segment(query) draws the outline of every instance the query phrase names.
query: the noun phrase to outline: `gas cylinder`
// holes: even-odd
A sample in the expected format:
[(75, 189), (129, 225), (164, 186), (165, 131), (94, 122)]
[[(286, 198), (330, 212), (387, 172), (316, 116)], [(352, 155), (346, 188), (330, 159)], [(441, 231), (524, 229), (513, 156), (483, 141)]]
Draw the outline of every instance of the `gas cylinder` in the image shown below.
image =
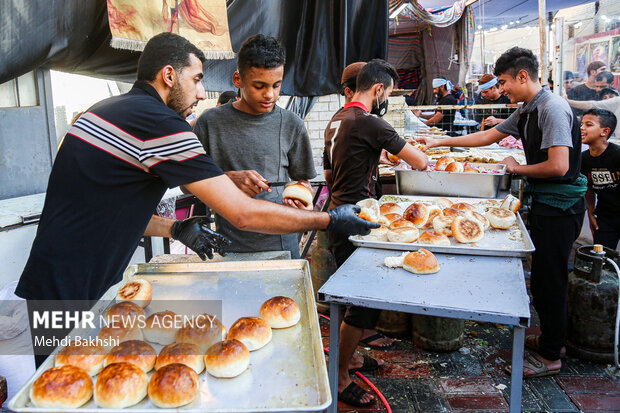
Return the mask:
[(575, 257), (573, 271), (569, 274), (568, 281), (567, 335), (565, 344), (569, 353), (577, 357), (597, 362), (613, 362), (613, 350), (616, 314), (618, 303), (618, 279), (614, 267), (607, 262), (605, 258), (610, 258), (619, 264), (619, 253), (599, 245), (594, 245), (578, 247)]
[[(317, 231), (316, 239), (317, 241), (311, 254), (311, 276), (315, 298), (317, 296), (317, 292), (321, 287), (337, 269), (335, 259), (328, 247), (327, 233), (324, 231)], [(317, 302), (317, 309), (320, 313), (327, 314), (329, 313), (329, 305)]]
[(412, 319), (413, 342), (418, 347), (427, 350), (439, 352), (444, 352), (453, 351), (459, 349), (462, 345), (464, 337), (464, 320), (413, 314)]

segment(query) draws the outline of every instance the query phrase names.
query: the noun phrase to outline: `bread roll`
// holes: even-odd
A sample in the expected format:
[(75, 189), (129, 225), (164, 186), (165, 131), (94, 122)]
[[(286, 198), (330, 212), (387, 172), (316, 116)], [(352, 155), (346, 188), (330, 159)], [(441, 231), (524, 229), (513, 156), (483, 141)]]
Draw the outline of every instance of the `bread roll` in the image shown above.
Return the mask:
[(450, 172), (455, 172), (459, 173), (463, 172), (464, 168), (462, 163), (458, 162), (452, 162), (446, 166), (445, 171)]
[(129, 301), (143, 308), (149, 305), (152, 299), (152, 285), (146, 280), (138, 278), (133, 278), (118, 290), (116, 298), (116, 302)]
[(406, 255), (403, 261), (403, 269), (404, 269), (415, 274), (431, 274), (439, 271), (439, 266), (436, 257), (429, 251), (423, 248), (417, 251), (413, 252)]
[(483, 215), (479, 213), (476, 211), (468, 211), (464, 214), (466, 218), (478, 220), (483, 226), (483, 228), (485, 231), (489, 228), (490, 224), (488, 219)]
[(248, 349), (242, 342), (235, 339), (227, 339), (210, 347), (207, 351), (204, 360), (206, 371), (214, 377), (226, 378), (230, 378), (238, 376), (248, 368), (250, 360), (250, 353)]
[(389, 213), (382, 216), (388, 221), (386, 222), (388, 222), (386, 226), (391, 227), (391, 226), (393, 222), (399, 220), (403, 220), (402, 215), (395, 213)]
[(403, 219), (400, 219), (393, 221), (390, 226), (390, 229), (403, 228), (415, 228), (415, 225), (410, 221)]
[(270, 325), (264, 319), (257, 317), (243, 317), (234, 322), (228, 331), (227, 338), (230, 339), (235, 339), (240, 341), (247, 347), (249, 351), (254, 351), (263, 347), (272, 340), (272, 331)]
[(313, 204), (313, 194), (312, 190), (304, 185), (297, 183), (293, 183), (286, 186), (283, 192), (283, 199), (291, 199), (300, 201), (303, 205), (307, 207), (309, 205)]
[(114, 363), (104, 368), (99, 374), (95, 385), (94, 400), (99, 407), (111, 409), (121, 409), (132, 406), (140, 402), (147, 395), (147, 375), (143, 370), (130, 363)]
[(143, 340), (142, 332), (139, 328), (111, 327), (107, 326), (102, 328), (98, 334), (98, 338), (104, 342), (104, 349), (108, 352), (115, 346), (123, 342), (131, 340)]
[(456, 216), (439, 216), (433, 219), (433, 229), (444, 234), (448, 237), (452, 235), (451, 225), (454, 220)]
[(146, 317), (145, 313), (142, 307), (130, 301), (122, 301), (111, 306), (105, 313), (105, 318), (107, 325), (117, 327), (126, 327), (131, 328), (135, 327), (137, 328), (141, 321), (144, 321)]
[(388, 229), (386, 226), (382, 225), (379, 228), (371, 229), (370, 234), (363, 236), (364, 241), (365, 240), (374, 241), (387, 241), (387, 237)]
[(397, 203), (393, 203), (389, 202), (390, 203), (385, 203), (380, 205), (380, 214), (384, 215), (389, 214), (397, 214), (402, 215), (403, 211), (403, 210)]
[(426, 225), (424, 227), (425, 229), (432, 228), (433, 226), (433, 219), (439, 216), (443, 216), (443, 214), (442, 210), (439, 206), (435, 205), (430, 205), (429, 208), (429, 217), (428, 217)]
[(178, 329), (176, 328), (177, 316), (174, 312), (167, 310), (155, 313), (154, 313), (145, 320), (144, 328), (142, 329), (145, 340), (154, 343), (165, 345), (173, 343), (175, 340), (175, 335)]
[(452, 232), (454, 237), (458, 242), (463, 243), (471, 243), (479, 241), (484, 235), (484, 229), (482, 223), (475, 219), (471, 219), (463, 217), (456, 217), (451, 226)]
[(259, 311), (259, 316), (269, 324), (274, 329), (290, 327), (298, 323), (301, 317), (301, 312), (296, 302), (292, 299), (288, 297), (276, 296), (264, 302)]
[(401, 162), (399, 157), (388, 152), (387, 155), (388, 158), (390, 162), (395, 163)]
[(466, 165), (465, 167), (464, 165), (463, 172), (466, 173), (479, 173), (481, 172), (477, 169), (468, 165)]
[(200, 347), (194, 344), (186, 343), (172, 343), (172, 344), (165, 346), (160, 352), (156, 359), (155, 368), (157, 370), (167, 365), (178, 363), (183, 364), (193, 369), (199, 375), (204, 369), (203, 352)]
[(395, 228), (388, 231), (387, 237), (389, 242), (411, 243), (416, 241), (419, 235), (419, 230), (414, 227), (409, 228), (407, 227), (400, 228)]
[(412, 222), (416, 228), (422, 228), (426, 225), (429, 216), (430, 210), (428, 205), (423, 203), (413, 203), (404, 211), (403, 218), (407, 220)]
[(447, 246), (451, 245), (450, 241), (446, 235), (442, 232), (437, 231), (433, 230), (429, 230), (422, 233), (416, 242), (420, 244), (435, 245), (447, 245)]
[(358, 216), (363, 219), (373, 222), (378, 222), (380, 215), (380, 209), (379, 204), (377, 200), (372, 198), (368, 198), (363, 200), (356, 203), (356, 205), (360, 206), (361, 210)]
[(516, 221), (516, 216), (512, 211), (502, 208), (490, 208), (487, 213), (486, 216), (490, 223), (493, 228), (500, 229), (506, 229), (513, 225)]
[(223, 340), (226, 333), (226, 329), (220, 321), (214, 316), (205, 313), (194, 318), (190, 321), (182, 328), (178, 330), (175, 337), (175, 341), (181, 343), (181, 342), (195, 344), (199, 346), (203, 354), (209, 347), (218, 342)]
[(59, 351), (55, 358), (55, 367), (61, 367), (67, 365), (75, 366), (84, 370), (91, 376), (96, 376), (103, 367), (106, 352), (104, 348), (96, 344), (95, 340), (82, 339), (80, 340), (75, 340), (67, 346)]
[(446, 168), (448, 164), (455, 162), (455, 159), (451, 157), (447, 156), (444, 156), (437, 160), (435, 169), (438, 171), (444, 171)]
[(462, 202), (460, 203), (456, 203), (451, 206), (452, 209), (456, 209), (462, 211), (474, 211), (477, 209), (472, 205), (468, 203)]
[(182, 364), (170, 364), (159, 369), (153, 374), (148, 384), (148, 394), (151, 401), (154, 405), (160, 408), (175, 408), (189, 404), (198, 396), (200, 383), (199, 378), (194, 370)]
[(437, 198), (436, 200), (435, 198), (434, 204), (440, 207), (442, 210), (451, 207), (452, 203), (449, 199), (445, 198)]
[(118, 363), (125, 362), (133, 364), (141, 369), (146, 373), (153, 369), (157, 356), (154, 348), (149, 344), (144, 341), (136, 340), (129, 340), (131, 341), (126, 341), (113, 348), (105, 358), (104, 367), (114, 363)]
[(447, 208), (442, 210), (444, 216), (454, 216), (452, 217), (460, 216), (464, 216), (465, 214), (465, 212), (458, 209), (452, 208)]
[(77, 367), (69, 365), (51, 368), (43, 372), (34, 382), (30, 389), (29, 395), (32, 402), (36, 407), (45, 408), (63, 409), (68, 408), (77, 408), (83, 405), (92, 397), (93, 391), (93, 384), (91, 379), (87, 372)]
[(521, 205), (521, 203), (519, 199), (510, 194), (508, 194), (501, 203), (500, 207), (511, 211), (514, 213), (517, 213)]

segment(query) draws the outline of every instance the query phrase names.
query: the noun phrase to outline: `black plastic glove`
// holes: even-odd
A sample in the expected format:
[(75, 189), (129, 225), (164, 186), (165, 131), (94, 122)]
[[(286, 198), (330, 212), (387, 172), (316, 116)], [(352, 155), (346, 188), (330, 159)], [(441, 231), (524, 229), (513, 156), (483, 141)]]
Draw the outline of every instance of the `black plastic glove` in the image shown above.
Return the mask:
[(331, 231), (335, 231), (343, 233), (347, 235), (368, 235), (371, 229), (379, 228), (380, 224), (371, 222), (358, 217), (357, 215), (361, 210), (360, 206), (347, 204), (338, 207), (328, 212), (330, 218), (330, 222), (327, 229)]
[(173, 223), (171, 230), (172, 237), (181, 242), (198, 254), (198, 256), (204, 261), (208, 256), (209, 260), (213, 258), (213, 250), (221, 255), (225, 255), (225, 248), (232, 243), (225, 237), (211, 230), (208, 225), (213, 221), (209, 217), (203, 216), (198, 216), (182, 220), (178, 220)]

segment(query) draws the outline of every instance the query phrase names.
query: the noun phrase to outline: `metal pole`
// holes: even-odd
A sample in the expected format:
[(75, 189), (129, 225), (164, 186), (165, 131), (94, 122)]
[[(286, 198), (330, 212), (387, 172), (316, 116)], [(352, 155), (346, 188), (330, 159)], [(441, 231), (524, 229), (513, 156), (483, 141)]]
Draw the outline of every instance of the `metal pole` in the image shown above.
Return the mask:
[(546, 84), (548, 77), (548, 61), (547, 40), (546, 17), (546, 0), (539, 0), (539, 23), (540, 45), (540, 53), (541, 57), (540, 61), (541, 65), (541, 70), (540, 74), (541, 78), (541, 84)]
[(554, 92), (559, 95), (561, 95), (564, 87), (563, 83), (563, 44), (564, 22), (564, 17), (560, 17), (555, 19), (555, 42), (554, 51), (555, 49), (554, 58)]

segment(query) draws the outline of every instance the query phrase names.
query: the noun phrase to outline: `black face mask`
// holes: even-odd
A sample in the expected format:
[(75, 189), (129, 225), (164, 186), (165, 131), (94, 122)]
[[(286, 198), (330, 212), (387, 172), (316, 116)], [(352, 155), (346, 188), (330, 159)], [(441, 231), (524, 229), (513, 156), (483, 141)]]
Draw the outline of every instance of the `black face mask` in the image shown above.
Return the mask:
[[(388, 108), (388, 100), (387, 98), (380, 103), (378, 102), (378, 98), (377, 96), (376, 101), (377, 105), (373, 107), (370, 113), (376, 115), (380, 117), (384, 116), (387, 112)], [(384, 90), (384, 94), (385, 96), (385, 92)]]

